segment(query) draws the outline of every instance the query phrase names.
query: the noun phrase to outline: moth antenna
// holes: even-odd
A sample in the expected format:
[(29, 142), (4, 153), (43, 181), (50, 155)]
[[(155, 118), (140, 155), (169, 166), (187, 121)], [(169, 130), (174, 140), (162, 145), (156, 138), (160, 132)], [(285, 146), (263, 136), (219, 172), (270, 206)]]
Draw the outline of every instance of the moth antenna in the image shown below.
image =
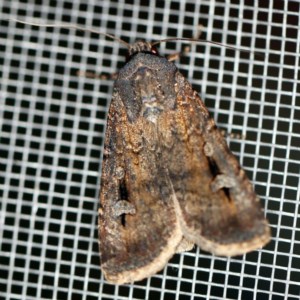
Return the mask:
[(264, 58), (264, 55), (260, 53), (255, 52), (248, 50), (238, 48), (224, 44), (218, 42), (205, 40), (204, 39), (186, 38), (167, 38), (169, 39), (164, 39), (151, 43), (152, 47), (153, 46), (157, 45), (163, 42), (176, 41), (187, 41), (192, 42), (207, 43), (220, 46), (223, 47), (233, 50), (241, 52), (249, 53), (253, 53)]
[(78, 26), (73, 24), (64, 23), (52, 24), (43, 24), (32, 22), (28, 22), (12, 18), (6, 19), (10, 21), (15, 21), (15, 22), (24, 24), (29, 25), (41, 27), (63, 28), (68, 29), (73, 29), (77, 30), (82, 31), (93, 33), (100, 35), (103, 35), (124, 45), (129, 49), (130, 46), (131, 45), (121, 39), (113, 35), (95, 30)]

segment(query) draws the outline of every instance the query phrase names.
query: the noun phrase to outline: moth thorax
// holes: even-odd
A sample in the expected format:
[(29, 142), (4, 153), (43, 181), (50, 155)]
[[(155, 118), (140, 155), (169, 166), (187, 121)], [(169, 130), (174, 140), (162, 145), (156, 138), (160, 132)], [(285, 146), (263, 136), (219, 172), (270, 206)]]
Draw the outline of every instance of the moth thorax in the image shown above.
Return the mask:
[(129, 56), (130, 56), (136, 53), (141, 52), (152, 52), (152, 47), (151, 43), (143, 41), (138, 41), (131, 45), (130, 46), (128, 52), (129, 52)]

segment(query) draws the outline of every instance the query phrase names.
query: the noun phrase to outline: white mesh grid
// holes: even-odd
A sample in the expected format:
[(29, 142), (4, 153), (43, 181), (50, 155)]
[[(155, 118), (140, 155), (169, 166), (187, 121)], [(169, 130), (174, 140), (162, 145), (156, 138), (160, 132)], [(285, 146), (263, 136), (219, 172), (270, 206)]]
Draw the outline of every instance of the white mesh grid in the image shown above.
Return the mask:
[[(4, 0), (0, 2), (1, 14), (0, 59), (1, 63), (0, 104), (0, 299), (300, 299), (300, 243), (299, 202), (300, 148), (299, 17), (299, 1), (226, 1), (142, 1), (63, 1), (12, 1)], [(8, 18), (31, 19), (36, 18), (42, 23), (54, 23), (67, 22), (108, 32), (131, 43), (138, 39), (157, 40), (168, 37), (193, 37), (197, 32), (198, 25), (203, 25), (201, 38), (265, 53), (263, 57), (213, 46), (209, 44), (191, 45), (191, 51), (175, 63), (200, 94), (220, 128), (246, 137), (242, 139), (227, 138), (232, 150), (239, 158), (260, 196), (272, 229), (272, 241), (264, 249), (239, 257), (229, 258), (215, 257), (196, 248), (192, 251), (174, 256), (162, 272), (146, 280), (129, 285), (117, 286), (106, 284), (100, 272), (97, 233), (97, 215), (101, 160), (106, 116), (112, 93), (113, 81), (108, 79), (93, 79), (78, 75), (77, 71), (112, 74), (124, 65), (126, 50), (120, 44), (102, 37), (72, 30), (40, 28), (4, 21)], [(165, 55), (182, 50), (187, 43), (175, 42), (159, 45), (160, 54)]]

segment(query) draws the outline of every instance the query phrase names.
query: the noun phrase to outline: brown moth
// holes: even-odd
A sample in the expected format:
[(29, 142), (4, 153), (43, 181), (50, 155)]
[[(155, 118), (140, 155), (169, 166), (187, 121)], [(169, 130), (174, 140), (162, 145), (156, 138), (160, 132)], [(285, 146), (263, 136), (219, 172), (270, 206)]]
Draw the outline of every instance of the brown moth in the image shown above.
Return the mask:
[[(229, 149), (224, 139), (200, 98), (173, 63), (158, 55), (153, 45), (170, 40), (202, 41), (204, 40), (179, 38), (163, 40), (154, 43), (140, 42), (130, 45), (115, 36), (67, 23), (55, 24), (43, 24), (18, 20), (12, 18), (8, 20), (24, 24), (42, 27), (60, 27), (91, 32), (104, 35), (125, 45), (129, 51), (129, 60), (119, 72), (115, 83), (113, 96), (108, 115), (102, 169), (99, 216), (99, 239), (102, 270), (107, 281), (116, 284), (127, 283), (144, 279), (160, 271), (175, 253), (190, 250), (195, 243), (202, 249), (217, 255), (226, 256), (242, 255), (265, 245), (270, 239), (270, 230), (269, 225), (263, 214), (259, 201), (248, 178), (236, 159)], [(204, 41), (208, 43), (225, 46), (216, 42)]]
[(119, 72), (115, 82), (113, 96), (108, 115), (102, 169), (99, 216), (99, 235), (102, 270), (107, 281), (116, 285), (141, 280), (154, 274), (163, 268), (174, 253), (191, 249), (195, 243), (202, 249), (217, 255), (226, 256), (241, 255), (266, 245), (270, 238), (270, 229), (252, 185), (235, 157), (230, 151), (224, 139), (200, 98), (173, 63), (158, 55), (151, 43), (138, 42), (129, 47), (129, 60)]

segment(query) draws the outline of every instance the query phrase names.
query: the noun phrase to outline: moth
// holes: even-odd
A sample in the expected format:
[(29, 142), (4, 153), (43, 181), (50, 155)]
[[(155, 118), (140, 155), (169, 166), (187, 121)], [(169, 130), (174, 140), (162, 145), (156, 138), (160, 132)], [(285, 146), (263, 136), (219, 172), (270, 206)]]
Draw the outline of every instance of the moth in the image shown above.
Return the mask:
[[(118, 74), (108, 115), (102, 166), (99, 217), (99, 244), (102, 270), (107, 281), (114, 284), (122, 284), (142, 280), (160, 271), (175, 253), (190, 250), (196, 244), (203, 250), (222, 256), (230, 256), (241, 255), (265, 245), (270, 239), (270, 229), (252, 185), (235, 157), (230, 151), (224, 139), (200, 98), (173, 63), (160, 56), (154, 46), (158, 43), (138, 42), (130, 45), (114, 36), (68, 24), (42, 24), (12, 19), (8, 19), (20, 23), (44, 27), (61, 27), (98, 33), (120, 42), (128, 48), (128, 61)], [(196, 41), (193, 39), (178, 38), (159, 41), (178, 40)]]
[(145, 42), (137, 42), (129, 47), (129, 59), (123, 68), (118, 73), (108, 114), (102, 168), (99, 217), (99, 235), (102, 270), (107, 281), (114, 284), (122, 284), (142, 280), (160, 271), (175, 253), (190, 250), (195, 243), (203, 250), (222, 256), (230, 256), (241, 255), (265, 245), (270, 239), (270, 229), (252, 185), (235, 157), (230, 151), (223, 137), (202, 101), (173, 63), (160, 56), (151, 43)]

